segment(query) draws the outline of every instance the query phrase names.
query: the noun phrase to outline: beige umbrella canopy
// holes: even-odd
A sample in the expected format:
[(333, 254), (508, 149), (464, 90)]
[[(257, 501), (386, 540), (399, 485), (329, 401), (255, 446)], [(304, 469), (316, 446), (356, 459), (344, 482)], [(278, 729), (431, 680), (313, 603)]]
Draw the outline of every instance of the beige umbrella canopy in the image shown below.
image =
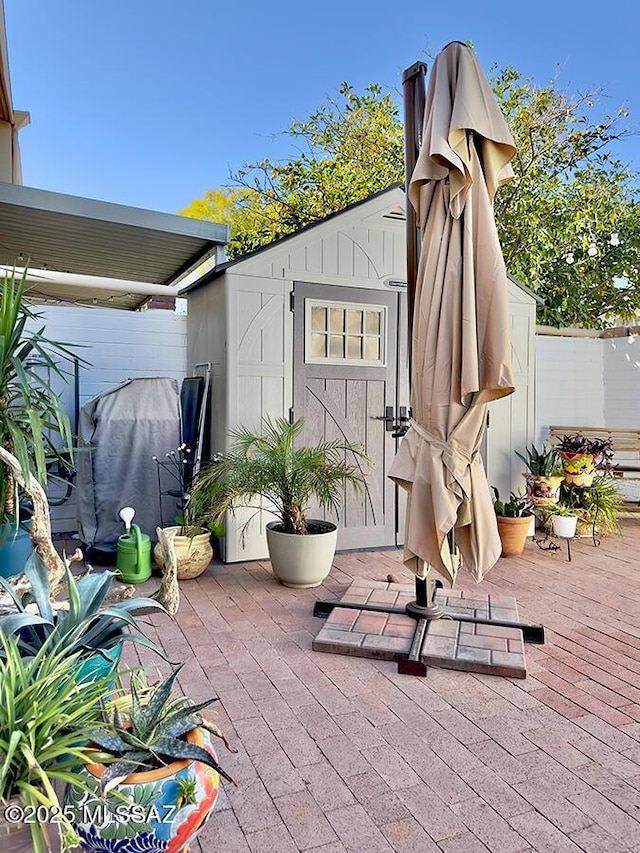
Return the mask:
[(426, 99), (421, 150), (410, 181), (409, 198), (416, 211), (422, 237), (413, 311), (411, 374), (412, 421), (391, 468), (390, 476), (408, 491), (404, 563), (421, 577), (431, 566), (454, 583), (459, 561), (450, 548), (448, 534), (453, 530), (463, 565), (478, 582), (502, 553), (492, 502), (479, 450), (483, 434), (488, 403), (513, 392), (506, 273), (491, 206), (497, 188), (514, 176), (509, 162), (515, 153), (514, 143), (500, 109), (472, 50), (455, 41), (438, 53), (431, 72)]

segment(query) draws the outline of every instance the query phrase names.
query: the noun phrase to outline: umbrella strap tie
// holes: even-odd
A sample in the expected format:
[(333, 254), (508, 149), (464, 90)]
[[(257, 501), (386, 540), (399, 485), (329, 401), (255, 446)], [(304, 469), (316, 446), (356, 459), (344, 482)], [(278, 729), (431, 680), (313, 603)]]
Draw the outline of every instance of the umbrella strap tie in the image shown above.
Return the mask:
[(413, 419), (410, 419), (410, 426), (417, 434), (432, 446), (442, 451), (444, 454), (462, 459), (469, 464), (472, 464), (477, 455), (477, 449), (470, 453), (466, 452), (458, 443), (444, 441), (435, 435), (431, 433), (420, 424)]

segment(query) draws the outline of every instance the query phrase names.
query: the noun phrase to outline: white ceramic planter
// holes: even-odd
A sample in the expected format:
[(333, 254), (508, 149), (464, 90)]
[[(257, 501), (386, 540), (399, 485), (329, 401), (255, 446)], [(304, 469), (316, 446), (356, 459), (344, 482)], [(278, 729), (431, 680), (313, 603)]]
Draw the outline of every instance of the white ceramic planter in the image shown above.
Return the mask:
[[(266, 525), (267, 544), (274, 576), (285, 586), (295, 588), (309, 588), (319, 586), (328, 575), (331, 569), (337, 542), (337, 527), (327, 522), (319, 522), (332, 528), (326, 532), (303, 535), (290, 534), (273, 529), (280, 526), (280, 522), (271, 522)], [(307, 523), (314, 523), (310, 518)]]
[(566, 516), (552, 515), (552, 524), (555, 535), (561, 538), (572, 538), (576, 535), (577, 517), (575, 516)]

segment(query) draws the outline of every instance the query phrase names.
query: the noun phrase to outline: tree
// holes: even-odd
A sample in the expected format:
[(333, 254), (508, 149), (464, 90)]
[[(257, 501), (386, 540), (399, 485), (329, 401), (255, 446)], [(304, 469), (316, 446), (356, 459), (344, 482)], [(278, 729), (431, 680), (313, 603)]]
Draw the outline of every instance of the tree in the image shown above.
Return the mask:
[(297, 153), (288, 161), (276, 164), (268, 159), (244, 166), (231, 176), (235, 186), (207, 192), (204, 199), (195, 200), (182, 214), (229, 224), (233, 230), (228, 252), (231, 258), (286, 235), (404, 179), (403, 152), (403, 129), (392, 96), (375, 83), (367, 87), (362, 94), (356, 94), (347, 83), (342, 83), (337, 99), (331, 98), (304, 122), (295, 121), (287, 132)]
[(507, 267), (515, 277), (532, 287), (546, 302), (538, 311), (538, 322), (554, 325), (575, 325), (598, 327), (631, 318), (640, 307), (638, 194), (633, 175), (610, 153), (611, 144), (626, 136), (620, 121), (628, 115), (624, 109), (597, 119), (590, 118), (600, 93), (590, 93), (572, 98), (558, 91), (556, 81), (545, 87), (535, 87), (509, 67), (492, 79), (493, 87), (515, 139), (518, 150), (513, 164), (517, 179), (500, 190), (495, 201), (496, 220)]
[[(519, 148), (514, 164), (517, 179), (499, 190), (495, 204), (498, 229), (508, 270), (545, 299), (537, 318), (543, 324), (599, 327), (632, 318), (640, 307), (640, 227), (638, 223), (640, 200), (634, 174), (611, 154), (612, 144), (627, 136), (621, 124), (628, 114), (622, 109), (609, 116), (594, 118), (599, 92), (573, 97), (560, 92), (557, 81), (539, 88), (511, 67), (494, 74), (491, 83)], [(278, 163), (267, 160), (245, 166), (232, 175), (234, 186), (211, 191), (181, 213), (230, 224), (233, 232), (228, 254), (233, 258), (303, 227), (403, 179), (403, 127), (391, 95), (374, 83), (358, 95), (344, 82), (336, 99), (330, 99), (305, 121), (293, 123), (287, 132), (297, 152), (288, 160)]]

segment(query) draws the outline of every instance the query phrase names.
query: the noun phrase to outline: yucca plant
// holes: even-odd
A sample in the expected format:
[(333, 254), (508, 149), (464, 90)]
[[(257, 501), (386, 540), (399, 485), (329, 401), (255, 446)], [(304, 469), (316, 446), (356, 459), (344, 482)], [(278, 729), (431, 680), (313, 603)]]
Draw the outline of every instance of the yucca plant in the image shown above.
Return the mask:
[(104, 722), (92, 735), (92, 741), (102, 752), (95, 755), (93, 761), (103, 761), (106, 756), (110, 762), (99, 780), (103, 796), (131, 774), (165, 766), (177, 760), (188, 759), (201, 762), (213, 768), (224, 778), (233, 783), (233, 779), (222, 769), (210, 752), (196, 744), (187, 742), (185, 735), (195, 728), (202, 728), (222, 739), (228, 745), (219, 727), (203, 718), (199, 712), (217, 699), (210, 699), (194, 705), (188, 697), (173, 695), (171, 690), (182, 665), (156, 686), (148, 688), (144, 682), (144, 676), (134, 673), (131, 680), (130, 701), (123, 711), (121, 702), (114, 702), (104, 710)]
[[(42, 369), (67, 380), (59, 362), (61, 358), (68, 361), (78, 357), (63, 343), (51, 340), (44, 335), (44, 326), (37, 328), (41, 316), (25, 304), (26, 270), (19, 277), (14, 270), (5, 272), (0, 299), (0, 444), (16, 456), (24, 472), (31, 472), (43, 486), (47, 481), (47, 463), (55, 459), (67, 467), (72, 447), (72, 437), (68, 418), (57, 396), (42, 374)], [(18, 519), (18, 497), (14, 482), (9, 471), (3, 468), (0, 472), (0, 506), (9, 518)]]
[(6, 591), (15, 605), (16, 612), (0, 616), (0, 634), (15, 635), (21, 654), (26, 657), (36, 655), (42, 646), (53, 641), (67, 650), (68, 654), (80, 653), (85, 657), (95, 654), (103, 655), (126, 640), (148, 647), (164, 657), (160, 648), (146, 637), (135, 614), (138, 610), (167, 612), (160, 603), (150, 598), (126, 599), (105, 607), (105, 599), (115, 578), (114, 572), (88, 573), (76, 581), (71, 571), (69, 561), (65, 559), (65, 575), (68, 599), (64, 606), (54, 608), (50, 599), (50, 583), (47, 569), (38, 554), (34, 552), (27, 561), (25, 572), (31, 584), (31, 591), (19, 598), (8, 581), (0, 576), (0, 587)]
[(336, 441), (325, 442), (312, 446), (295, 446), (303, 428), (302, 418), (292, 423), (282, 418), (263, 418), (261, 431), (257, 432), (243, 427), (231, 432), (233, 443), (226, 453), (218, 456), (199, 474), (188, 504), (191, 515), (210, 528), (223, 523), (225, 514), (241, 506), (252, 506), (252, 501), (261, 498), (269, 502), (271, 511), (280, 518), (284, 532), (292, 534), (308, 533), (306, 515), (310, 503), (314, 498), (322, 508), (338, 512), (346, 482), (359, 492), (365, 484), (361, 463), (367, 461), (361, 445)]
[[(40, 811), (56, 819), (63, 851), (75, 846), (76, 836), (60, 805), (55, 787), (56, 783), (67, 783), (86, 790), (86, 779), (80, 769), (90, 757), (87, 744), (101, 717), (100, 699), (108, 692), (108, 677), (93, 676), (83, 680), (76, 678), (81, 659), (79, 653), (69, 655), (67, 649), (53, 643), (51, 639), (45, 642), (34, 656), (28, 659), (23, 656), (17, 640), (0, 632), (0, 790), (0, 802), (5, 810), (9, 802), (18, 803), (26, 809), (35, 853), (51, 850), (46, 823), (38, 818)], [(5, 819), (17, 813), (5, 811)]]

